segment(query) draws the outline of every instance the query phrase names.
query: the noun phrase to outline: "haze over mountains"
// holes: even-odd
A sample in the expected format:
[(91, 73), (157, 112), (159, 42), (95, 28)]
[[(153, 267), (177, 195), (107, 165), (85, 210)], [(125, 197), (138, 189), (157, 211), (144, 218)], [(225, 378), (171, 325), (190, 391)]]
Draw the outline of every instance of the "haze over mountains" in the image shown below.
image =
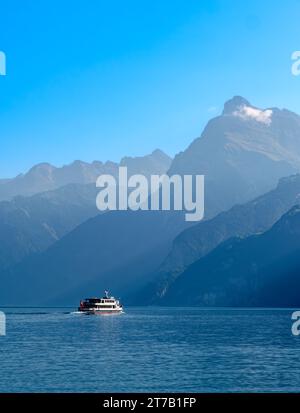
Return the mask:
[[(37, 252), (42, 252), (80, 224), (99, 213), (96, 207), (97, 190), (95, 183), (98, 173), (110, 173), (115, 176), (118, 172), (118, 165), (111, 162), (104, 164), (97, 162), (90, 164), (78, 161), (59, 169), (47, 164), (42, 164), (32, 168), (28, 173), (0, 184), (0, 200), (15, 194), (14, 199), (0, 202), (0, 271), (20, 261), (28, 255)], [(136, 173), (153, 174), (160, 174), (166, 172), (172, 160), (160, 150), (156, 150), (151, 154), (143, 157), (131, 158), (124, 158), (121, 162), (121, 166), (127, 166), (129, 175)], [(34, 195), (24, 196), (33, 192), (39, 192)], [(56, 189), (49, 190), (52, 186)]]
[(169, 169), (171, 162), (171, 158), (162, 151), (157, 149), (148, 155), (140, 157), (126, 157), (121, 160), (119, 164), (109, 161), (104, 163), (100, 161), (95, 161), (91, 163), (83, 162), (78, 160), (68, 165), (58, 168), (47, 163), (42, 163), (33, 167), (25, 174), (21, 174), (12, 179), (0, 179), (0, 200), (9, 200), (18, 195), (29, 196), (39, 193), (56, 189), (71, 184), (86, 184), (95, 183), (98, 176), (102, 174), (110, 174), (117, 177), (119, 165), (128, 167), (128, 175), (139, 173), (143, 174), (147, 177), (152, 174), (160, 174), (164, 173)]
[(206, 218), (210, 218), (223, 211), (227, 210), (238, 203), (243, 203), (260, 195), (275, 187), (281, 177), (288, 176), (300, 171), (300, 117), (292, 112), (275, 108), (262, 110), (252, 106), (246, 99), (237, 96), (225, 103), (222, 115), (209, 121), (200, 138), (196, 139), (185, 151), (177, 155), (172, 163), (169, 173), (190, 174), (205, 174), (205, 200)]
[(186, 269), (171, 286), (164, 298), (166, 305), (176, 305), (179, 301), (182, 305), (217, 306), (247, 306), (298, 307), (300, 303), (299, 291), (300, 287), (300, 206), (295, 206), (278, 220), (270, 230), (262, 234), (254, 235), (244, 239), (234, 238), (222, 244), (205, 257), (197, 261)]
[[(293, 175), (293, 176), (281, 179), (275, 189), (247, 203), (232, 207), (229, 211), (223, 212), (212, 219), (200, 223), (184, 231), (177, 236), (173, 242), (172, 249), (158, 270), (156, 270), (157, 278), (153, 284), (148, 286), (141, 296), (141, 300), (150, 304), (154, 304), (167, 303), (169, 291), (176, 282), (190, 265), (204, 257), (221, 244), (229, 239), (234, 237), (245, 238), (253, 234), (263, 233), (267, 230), (280, 219), (282, 215), (289, 211), (294, 206), (300, 204), (300, 175)], [(199, 283), (201, 283), (201, 277), (199, 274)]]
[(2, 272), (2, 282), (5, 282), (5, 288), (0, 291), (0, 302), (9, 305), (15, 305), (20, 301), (27, 305), (51, 305), (76, 304), (82, 295), (93, 296), (97, 293), (102, 294), (104, 289), (108, 289), (121, 296), (139, 288), (150, 281), (147, 277), (159, 264), (166, 254), (170, 246), (169, 242), (180, 230), (178, 226), (180, 222), (185, 222), (173, 214), (166, 220), (166, 215), (158, 211), (113, 211), (93, 218), (78, 227), (54, 244), (44, 252), (30, 256), (17, 265), (7, 270)]
[[(5, 265), (11, 247), (23, 237), (15, 234), (6, 246), (2, 257), (0, 303), (13, 304), (22, 300), (27, 304), (75, 304), (85, 294), (98, 295), (105, 288), (111, 289), (115, 294), (144, 298), (144, 304), (153, 303), (178, 305), (177, 300), (190, 287), (193, 291), (186, 302), (195, 305), (205, 305), (236, 302), (230, 294), (230, 288), (236, 289), (229, 279), (225, 282), (231, 250), (235, 251), (235, 244), (224, 252), (222, 242), (230, 243), (231, 236), (247, 237), (267, 230), (291, 208), (298, 203), (300, 190), (299, 175), (291, 176), (300, 172), (300, 117), (292, 112), (275, 108), (259, 109), (253, 106), (244, 98), (235, 97), (224, 104), (224, 112), (209, 122), (200, 138), (196, 139), (185, 151), (177, 155), (170, 165), (170, 159), (159, 150), (147, 157), (122, 159), (121, 165), (127, 165), (132, 173), (159, 174), (168, 170), (168, 174), (205, 174), (205, 221), (193, 226), (185, 222), (183, 213), (166, 211), (110, 212), (94, 216), (92, 210), (84, 207), (86, 198), (77, 193), (76, 198), (81, 199), (80, 206), (56, 204), (61, 214), (57, 224), (55, 208), (57, 185), (64, 192), (71, 177), (76, 188), (85, 187), (101, 173), (116, 173), (117, 165), (96, 163), (80, 165), (74, 164), (66, 168), (38, 167), (26, 175), (0, 183), (0, 198), (10, 198), (21, 191), (26, 195), (46, 187), (54, 192), (49, 201), (51, 217), (46, 213), (48, 202), (41, 193), (37, 195), (33, 205), (41, 205), (37, 226), (43, 248), (28, 248), (32, 254), (18, 252), (17, 264)], [(246, 252), (242, 255), (245, 268), (240, 260), (230, 273), (237, 275), (237, 268), (243, 269), (247, 278), (246, 287), (251, 281), (251, 271), (246, 268), (259, 265), (258, 248), (253, 247), (253, 260), (246, 259)], [(21, 229), (24, 221), (19, 219), (28, 198), (24, 198), (10, 218), (10, 226)], [(226, 290), (226, 300), (216, 293), (217, 284), (207, 286), (209, 282), (205, 272), (213, 275), (218, 272), (217, 279)], [(271, 238), (265, 237), (259, 245), (268, 248), (267, 243)], [(297, 240), (291, 236), (293, 246), (287, 253), (293, 253)], [(249, 289), (249, 294), (260, 294), (260, 289)], [(14, 212), (16, 200), (7, 203)], [(9, 235), (3, 237), (5, 242), (15, 230), (8, 229)], [(243, 271), (239, 279), (239, 283), (243, 283)], [(25, 227), (29, 227), (34, 220), (29, 220)], [(31, 244), (24, 235), (26, 246)], [(245, 302), (256, 302), (248, 297)], [(246, 294), (246, 289), (240, 288), (240, 292)], [(224, 266), (224, 253), (228, 259)], [(64, 218), (64, 211), (71, 216)], [(94, 189), (89, 194), (92, 200)], [(283, 233), (289, 240), (290, 234)], [(28, 239), (34, 239), (30, 232)]]
[(86, 185), (74, 184), (70, 184), (52, 191), (44, 192), (28, 197), (19, 196), (10, 201), (4, 201), (0, 202), (0, 271), (20, 261), (28, 255), (37, 252), (43, 251), (77, 226), (85, 221), (99, 212), (96, 208), (95, 199), (97, 193), (95, 185), (90, 184)]

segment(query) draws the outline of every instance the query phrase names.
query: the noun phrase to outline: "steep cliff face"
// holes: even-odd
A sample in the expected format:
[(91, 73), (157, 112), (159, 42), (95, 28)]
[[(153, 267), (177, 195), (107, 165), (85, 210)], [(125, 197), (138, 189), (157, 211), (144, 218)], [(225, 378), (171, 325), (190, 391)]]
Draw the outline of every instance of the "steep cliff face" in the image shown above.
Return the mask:
[(209, 254), (188, 267), (177, 279), (172, 285), (162, 300), (164, 305), (178, 305), (178, 301), (183, 305), (216, 306), (281, 306), (294, 307), (300, 304), (299, 290), (300, 282), (300, 206), (295, 206), (288, 212), (268, 231), (259, 235), (254, 235), (244, 239), (236, 238), (226, 241)]
[(274, 188), (281, 177), (291, 175), (300, 171), (300, 117), (292, 112), (275, 108), (265, 110), (256, 108), (243, 98), (235, 97), (229, 101), (225, 103), (223, 113), (209, 122), (200, 138), (196, 139), (185, 151), (176, 156), (168, 173), (191, 174), (204, 174), (206, 186), (205, 195), (205, 201), (206, 219), (239, 203), (243, 203), (260, 195)]
[(167, 293), (172, 284), (185, 270), (191, 264), (205, 256), (223, 242), (232, 237), (240, 237), (244, 238), (252, 234), (265, 232), (285, 213), (295, 205), (300, 203), (300, 174), (281, 179), (277, 187), (273, 190), (247, 203), (235, 206), (228, 211), (221, 213), (211, 220), (204, 221), (187, 229), (178, 235), (173, 242), (172, 247), (170, 252), (160, 267), (157, 271), (157, 280), (143, 292), (142, 299), (148, 303), (159, 303)]

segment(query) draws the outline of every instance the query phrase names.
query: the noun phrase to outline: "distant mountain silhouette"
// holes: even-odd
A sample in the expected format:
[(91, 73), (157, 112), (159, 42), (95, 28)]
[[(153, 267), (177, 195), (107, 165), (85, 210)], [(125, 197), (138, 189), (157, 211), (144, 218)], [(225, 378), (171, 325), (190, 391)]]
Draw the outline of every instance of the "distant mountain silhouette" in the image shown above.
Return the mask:
[[(118, 170), (119, 164), (110, 161), (103, 163), (99, 161), (95, 161), (91, 163), (84, 162), (77, 160), (70, 164), (59, 168), (53, 166), (47, 163), (40, 164), (33, 167), (25, 174), (18, 175), (17, 178), (0, 180), (0, 200), (9, 200), (18, 195), (29, 196), (39, 193), (51, 190), (70, 184), (84, 184), (95, 183), (97, 178), (101, 174), (110, 174), (114, 176), (118, 175)], [(121, 166), (127, 166), (129, 175), (137, 173), (142, 173), (148, 176), (151, 174), (158, 174), (165, 173), (171, 165), (171, 158), (163, 152), (157, 149), (150, 154), (142, 157), (123, 158), (120, 163)]]
[(171, 165), (172, 159), (162, 151), (157, 149), (150, 154), (146, 156), (138, 157), (126, 157), (122, 158), (120, 162), (120, 166), (126, 166), (130, 175), (135, 174), (142, 174), (148, 178), (149, 178), (151, 174), (158, 174), (158, 175), (166, 173)]
[(254, 235), (244, 239), (238, 238), (231, 239), (222, 244), (209, 254), (188, 267), (176, 280), (171, 286), (161, 303), (168, 305), (178, 305), (221, 306), (246, 306), (299, 307), (300, 301), (300, 207), (295, 206), (287, 213), (269, 230), (262, 234)]

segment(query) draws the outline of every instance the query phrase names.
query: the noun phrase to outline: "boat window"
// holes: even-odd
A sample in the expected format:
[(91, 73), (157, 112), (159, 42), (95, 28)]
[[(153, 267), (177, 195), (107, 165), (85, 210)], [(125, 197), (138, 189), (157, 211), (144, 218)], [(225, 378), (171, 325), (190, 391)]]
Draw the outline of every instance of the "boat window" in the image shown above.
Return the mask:
[(97, 307), (105, 309), (114, 308), (114, 306), (110, 305), (100, 305)]

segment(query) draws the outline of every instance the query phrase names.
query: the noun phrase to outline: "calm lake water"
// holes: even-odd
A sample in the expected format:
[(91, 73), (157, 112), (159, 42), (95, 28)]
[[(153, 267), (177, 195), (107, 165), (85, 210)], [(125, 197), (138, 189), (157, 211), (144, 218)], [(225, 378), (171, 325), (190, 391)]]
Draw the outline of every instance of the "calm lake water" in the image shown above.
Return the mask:
[(247, 310), (171, 308), (126, 308), (126, 314), (118, 316), (92, 316), (70, 313), (71, 309), (3, 309), (7, 316), (7, 335), (0, 338), (0, 392), (189, 392), (209, 392), (274, 391), (291, 392), (300, 391), (300, 337), (294, 337), (291, 333), (291, 310)]

